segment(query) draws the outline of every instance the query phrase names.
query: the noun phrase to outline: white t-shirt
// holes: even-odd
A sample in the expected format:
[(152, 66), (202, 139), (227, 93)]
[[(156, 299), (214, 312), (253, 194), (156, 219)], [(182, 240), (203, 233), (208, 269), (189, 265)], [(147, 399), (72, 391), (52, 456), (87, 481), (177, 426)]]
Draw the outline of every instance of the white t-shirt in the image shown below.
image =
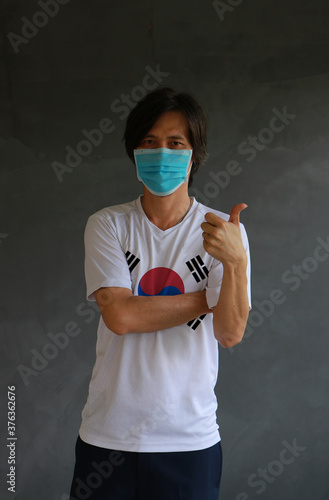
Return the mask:
[[(187, 451), (206, 449), (221, 440), (216, 419), (217, 400), (214, 390), (218, 374), (218, 343), (213, 334), (212, 313), (176, 327), (150, 333), (128, 333), (122, 336), (116, 335), (106, 327), (101, 316), (97, 333), (96, 360), (91, 379), (87, 401), (82, 413), (80, 436), (86, 442), (100, 447), (125, 451), (152, 452)], [(180, 223), (166, 230), (161, 230), (148, 219), (144, 211), (140, 197), (135, 201), (103, 209), (92, 215), (88, 220), (85, 232), (85, 270), (88, 300), (95, 300), (93, 292), (102, 287), (126, 287), (136, 295), (172, 295), (206, 290), (208, 305), (212, 308), (218, 301), (223, 271), (223, 265), (204, 250), (201, 225), (207, 212), (213, 212), (227, 221), (230, 216), (200, 204), (194, 199), (190, 211)], [(248, 241), (244, 225), (240, 224), (241, 234), (248, 257), (248, 294), (250, 303), (250, 265)]]

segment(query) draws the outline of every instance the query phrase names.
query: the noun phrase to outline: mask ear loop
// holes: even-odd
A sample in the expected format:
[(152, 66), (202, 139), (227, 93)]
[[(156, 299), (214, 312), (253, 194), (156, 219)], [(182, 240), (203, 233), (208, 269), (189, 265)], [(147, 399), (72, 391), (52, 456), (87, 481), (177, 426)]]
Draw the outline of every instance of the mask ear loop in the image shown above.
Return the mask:
[(193, 151), (192, 149), (191, 163), (189, 168), (186, 174), (186, 178), (188, 179), (190, 173), (194, 162), (193, 161)]

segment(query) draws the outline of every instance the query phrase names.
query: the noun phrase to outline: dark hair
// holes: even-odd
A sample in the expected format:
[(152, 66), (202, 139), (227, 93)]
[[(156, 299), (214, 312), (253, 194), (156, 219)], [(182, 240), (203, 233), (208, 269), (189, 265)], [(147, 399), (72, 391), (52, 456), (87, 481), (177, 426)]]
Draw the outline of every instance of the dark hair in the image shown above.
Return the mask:
[(179, 111), (184, 115), (188, 123), (189, 135), (189, 140), (193, 149), (193, 163), (189, 179), (189, 187), (192, 183), (193, 175), (203, 163), (204, 164), (208, 157), (207, 148), (207, 122), (205, 112), (201, 106), (194, 97), (186, 93), (178, 93), (173, 88), (165, 87), (156, 90), (146, 95), (131, 111), (128, 117), (123, 138), (128, 156), (134, 162), (133, 150), (137, 148), (141, 141), (147, 134), (159, 117), (166, 111)]

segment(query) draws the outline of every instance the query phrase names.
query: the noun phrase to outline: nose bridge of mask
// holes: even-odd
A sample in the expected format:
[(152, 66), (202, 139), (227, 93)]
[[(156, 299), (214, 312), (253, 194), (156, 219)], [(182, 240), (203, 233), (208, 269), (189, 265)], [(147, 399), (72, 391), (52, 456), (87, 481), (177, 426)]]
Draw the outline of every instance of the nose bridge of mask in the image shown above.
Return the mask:
[[(187, 170), (192, 154), (192, 150), (174, 150), (166, 148), (158, 148), (156, 149), (142, 149), (134, 150), (134, 154), (137, 168), (142, 165), (143, 167), (150, 166), (164, 166), (164, 165), (169, 167), (174, 166), (179, 168), (186, 167)], [(142, 160), (141, 162), (138, 160)]]

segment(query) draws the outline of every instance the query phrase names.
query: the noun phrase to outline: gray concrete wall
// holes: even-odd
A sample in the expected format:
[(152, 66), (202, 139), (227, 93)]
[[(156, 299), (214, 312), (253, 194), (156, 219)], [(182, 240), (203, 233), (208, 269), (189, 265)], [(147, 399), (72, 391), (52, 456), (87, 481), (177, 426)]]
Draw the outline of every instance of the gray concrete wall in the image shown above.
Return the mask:
[[(15, 386), (17, 439), (16, 454), (16, 492), (9, 492), (3, 480), (0, 498), (26, 500), (64, 500), (69, 490), (74, 461), (74, 447), (94, 360), (98, 312), (86, 301), (83, 268), (83, 232), (88, 215), (103, 207), (131, 200), (141, 194), (141, 185), (135, 178), (133, 166), (126, 157), (121, 141), (126, 113), (150, 86), (167, 85), (196, 94), (209, 113), (209, 162), (196, 176), (191, 193), (208, 206), (227, 212), (239, 201), (249, 204), (241, 217), (248, 231), (252, 256), (252, 286), (253, 306), (243, 343), (231, 350), (221, 349), (220, 374), (217, 389), (224, 459), (221, 500), (329, 500), (328, 459), (328, 295), (329, 81), (329, 6), (326, 1), (268, 0), (181, 1), (66, 1), (2, 0), (1, 22), (0, 151), (1, 162), (0, 231), (1, 278), (1, 434), (3, 438), (0, 454), (3, 477), (9, 472), (7, 438), (7, 386)], [(103, 132), (93, 135), (94, 145), (87, 136), (94, 128)], [(54, 348), (54, 338), (62, 338), (62, 348)]]

